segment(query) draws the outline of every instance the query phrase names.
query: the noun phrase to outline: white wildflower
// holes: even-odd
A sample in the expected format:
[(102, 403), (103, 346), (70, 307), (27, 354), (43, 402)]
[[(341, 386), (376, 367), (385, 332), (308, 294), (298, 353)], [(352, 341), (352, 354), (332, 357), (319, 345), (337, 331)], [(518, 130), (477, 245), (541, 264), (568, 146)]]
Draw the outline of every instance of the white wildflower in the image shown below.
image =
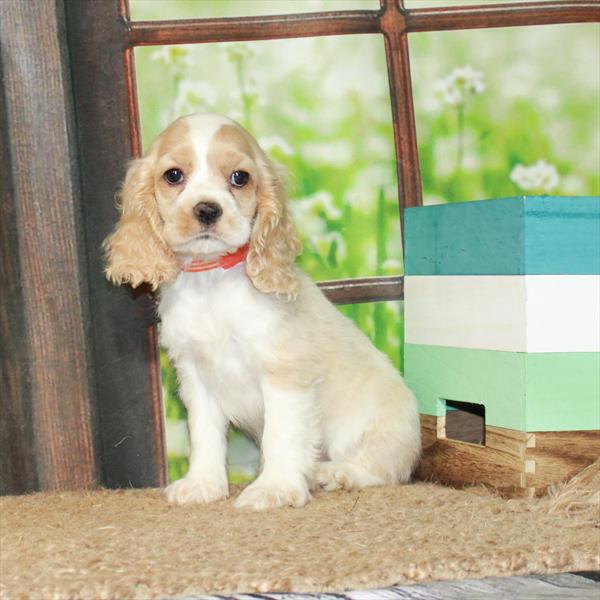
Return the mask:
[(254, 443), (244, 435), (239, 434), (230, 436), (228, 440), (227, 462), (229, 469), (243, 476), (251, 477), (256, 475), (260, 460), (259, 453)]
[(429, 95), (422, 101), (421, 105), (424, 111), (431, 113), (435, 113), (439, 112), (442, 106), (441, 99), (436, 96)]
[(270, 137), (263, 137), (259, 139), (259, 145), (267, 154), (271, 154), (275, 152), (280, 153), (287, 156), (291, 156), (293, 153), (293, 151), (289, 144), (282, 138), (278, 136), (272, 136)]
[(315, 113), (308, 107), (304, 107), (291, 102), (286, 102), (279, 108), (281, 116), (289, 119), (296, 123), (299, 126), (307, 126), (314, 127)]
[(438, 94), (445, 103), (453, 107), (459, 108), (464, 106), (470, 96), (481, 93), (485, 90), (485, 85), (483, 79), (483, 73), (476, 71), (471, 66), (467, 66), (454, 69), (446, 78), (439, 80), (435, 83), (435, 89)]
[(180, 456), (188, 456), (190, 447), (188, 430), (186, 421), (182, 420), (177, 420), (165, 419), (165, 432), (169, 454)]
[(150, 55), (150, 59), (157, 62), (161, 62), (167, 65), (183, 68), (191, 67), (193, 63), (190, 53), (190, 49), (186, 46), (178, 45), (165, 45), (156, 50)]
[(538, 85), (540, 71), (532, 60), (523, 60), (517, 61), (496, 73), (497, 80), (502, 91), (502, 96), (508, 99), (529, 98), (532, 96), (533, 91)]
[(403, 266), (401, 260), (394, 258), (387, 258), (380, 266), (384, 275), (394, 275), (402, 273)]
[(244, 112), (238, 108), (234, 107), (227, 111), (227, 115), (233, 120), (239, 122), (243, 122), (243, 121), (245, 117)]
[(310, 164), (314, 166), (328, 165), (336, 167), (344, 167), (348, 165), (352, 162), (354, 152), (351, 144), (342, 140), (314, 143), (304, 143), (301, 148), (301, 153), (304, 159)]
[(537, 94), (537, 101), (539, 106), (547, 111), (558, 110), (560, 107), (562, 99), (561, 93), (556, 88), (550, 87), (540, 88)]
[(150, 59), (157, 62), (162, 62), (166, 64), (171, 64), (170, 46), (159, 46), (161, 47), (150, 54)]
[(423, 197), (423, 206), (440, 205), (447, 204), (447, 200), (443, 197), (438, 195), (430, 194), (425, 194)]
[(344, 197), (344, 201), (352, 206), (364, 212), (368, 212), (373, 210), (382, 187), (386, 198), (397, 198), (397, 186), (395, 172), (392, 166), (388, 163), (375, 163), (356, 173), (352, 187), (345, 192)]
[(477, 139), (471, 130), (467, 130), (460, 137), (458, 134), (436, 138), (434, 145), (434, 161), (436, 173), (438, 177), (447, 177), (456, 171), (456, 159), (455, 157), (457, 145), (462, 143), (463, 147), (463, 158), (461, 167), (466, 171), (475, 172), (481, 168), (481, 163), (479, 155), (472, 150), (477, 147)]
[(338, 220), (341, 216), (341, 212), (334, 204), (333, 196), (325, 191), (319, 191), (309, 196), (291, 201), (291, 203), (294, 219), (300, 232), (304, 238), (309, 240), (314, 247), (321, 249), (323, 245), (320, 240), (325, 239), (328, 234), (327, 229), (327, 221)]
[(309, 238), (311, 243), (317, 250), (321, 256), (326, 257), (329, 253), (332, 246), (335, 242), (336, 248), (335, 255), (338, 261), (342, 260), (346, 258), (346, 246), (345, 241), (341, 233), (337, 231), (328, 231), (321, 235), (317, 236), (310, 236)]
[(556, 167), (543, 160), (539, 160), (535, 165), (525, 166), (521, 164), (517, 164), (510, 173), (510, 179), (520, 188), (525, 191), (540, 192), (549, 193), (559, 185), (559, 176)]
[(384, 161), (393, 159), (394, 156), (393, 137), (381, 135), (372, 134), (363, 139), (364, 149), (368, 154), (371, 162), (378, 160)]
[(341, 216), (341, 211), (335, 206), (333, 196), (327, 191), (321, 190), (309, 196), (296, 200), (293, 204), (296, 209), (301, 213), (308, 214), (319, 217), (324, 216), (330, 220), (338, 220)]
[(240, 42), (224, 42), (217, 44), (217, 47), (224, 51), (229, 61), (234, 63), (246, 59), (253, 59), (256, 55), (259, 47), (256, 43)]
[(580, 176), (575, 174), (571, 174), (561, 179), (561, 192), (566, 195), (570, 195), (574, 196), (586, 194), (586, 184), (584, 179)]
[[(388, 85), (387, 78), (377, 69), (370, 68), (366, 66), (359, 70), (356, 59), (336, 62), (336, 68), (327, 69), (323, 72), (320, 85), (326, 98), (329, 98), (330, 104), (335, 105), (340, 99), (355, 95), (367, 99), (381, 98), (381, 94), (386, 92)], [(355, 76), (360, 71), (360, 77)]]
[(254, 75), (250, 74), (245, 81), (246, 93), (251, 93), (257, 96), (259, 91), (257, 79)]
[(327, 231), (324, 220), (305, 211), (303, 207), (297, 203), (292, 201), (291, 206), (294, 220), (297, 229), (303, 238), (316, 239)]
[(176, 98), (174, 104), (176, 114), (184, 114), (196, 111), (200, 109), (205, 110), (216, 107), (218, 98), (218, 91), (210, 84), (205, 82), (186, 79), (182, 79), (179, 85)]

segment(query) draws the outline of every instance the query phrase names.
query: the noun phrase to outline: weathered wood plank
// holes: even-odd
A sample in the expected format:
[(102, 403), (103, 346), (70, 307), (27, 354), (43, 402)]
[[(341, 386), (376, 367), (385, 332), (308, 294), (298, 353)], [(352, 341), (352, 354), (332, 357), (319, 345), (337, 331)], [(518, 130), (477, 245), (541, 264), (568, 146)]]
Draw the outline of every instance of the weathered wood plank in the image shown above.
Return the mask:
[[(379, 23), (382, 12), (373, 10), (360, 10), (297, 14), (290, 14), (228, 18), (187, 19), (176, 21), (138, 21), (131, 24), (127, 32), (128, 44), (135, 45), (201, 43), (292, 38), (313, 36), (379, 33), (384, 26)], [(464, 6), (406, 9), (402, 11), (404, 18), (400, 21), (402, 33), (456, 29), (466, 29), (563, 23), (592, 22), (600, 20), (600, 12), (594, 0), (575, 0), (556, 2), (530, 2), (514, 5), (500, 4), (484, 5), (473, 0), (473, 6)]]
[(526, 457), (527, 449), (531, 446), (534, 434), (496, 427), (486, 426), (485, 446), (511, 455), (523, 461)]
[(600, 431), (525, 432), (489, 426), (485, 428), (485, 445), (465, 443), (458, 438), (447, 439), (448, 421), (455, 419), (454, 427), (459, 427), (460, 423), (450, 411), (445, 416), (421, 415), (421, 428), (423, 457), (415, 475), (421, 479), (433, 479), (450, 485), (461, 486), (475, 484), (484, 484), (495, 488), (506, 496), (520, 496), (543, 495), (550, 484), (568, 480), (600, 457)]
[(79, 155), (82, 177), (82, 208), (87, 249), (86, 257), (89, 276), (90, 304), (93, 317), (89, 332), (95, 367), (95, 404), (98, 415), (98, 430), (103, 483), (110, 487), (136, 486), (163, 486), (166, 481), (166, 461), (163, 430), (160, 376), (152, 300), (148, 295), (110, 285), (104, 278), (101, 243), (117, 221), (115, 194), (124, 175), (127, 161), (137, 151), (138, 131), (131, 50), (125, 46), (125, 21), (121, 13), (125, 8), (122, 1), (79, 0), (66, 3), (70, 54), (78, 129)]
[(600, 351), (600, 275), (498, 275), (488, 276), (466, 275), (425, 275), (405, 277), (406, 315), (406, 343), (424, 345), (535, 353), (583, 353)]
[(445, 417), (443, 416), (438, 417), (431, 415), (420, 414), (421, 434), (421, 439), (422, 447), (426, 449), (437, 441), (438, 437), (445, 437)]
[(407, 29), (411, 32), (476, 29), (480, 28), (526, 26), (568, 23), (596, 22), (600, 20), (600, 8), (596, 0), (545, 1), (509, 4), (477, 2), (473, 0), (470, 6), (416, 8), (407, 12)]
[(599, 579), (597, 574), (560, 573), (556, 574), (507, 577), (495, 577), (395, 586), (386, 588), (355, 590), (330, 594), (308, 593), (295, 593), (239, 594), (227, 596), (190, 596), (182, 597), (172, 600), (250, 600), (250, 598), (268, 598), (274, 600), (324, 600), (328, 599), (345, 600), (479, 600), (504, 600), (514, 598), (521, 600), (563, 600), (567, 598), (575, 600), (598, 600), (598, 583)]
[[(598, 584), (592, 580), (575, 574), (567, 573), (557, 574), (508, 577), (499, 577), (439, 582), (402, 586), (389, 589), (389, 594), (385, 596), (388, 600), (460, 600), (479, 600), (483, 598), (487, 600), (505, 600), (511, 598), (515, 598), (519, 600), (563, 600), (567, 598), (575, 600), (598, 600)], [(360, 597), (364, 600), (369, 596), (359, 596), (359, 592), (347, 594), (349, 598), (356, 600)]]
[(133, 45), (176, 44), (277, 39), (334, 35), (343, 35), (373, 33), (379, 33), (378, 11), (347, 11), (266, 16), (255, 16), (232, 18), (189, 19), (173, 21), (142, 21), (132, 22), (128, 28), (128, 43)]
[(420, 206), (422, 202), (422, 190), (412, 89), (412, 81), (410, 67), (409, 49), (404, 12), (400, 10), (399, 5), (395, 0), (380, 0), (383, 12), (380, 21), (381, 30), (384, 35), (391, 105), (392, 109), (396, 155), (399, 199), (400, 220), (402, 231), (404, 226), (404, 209), (408, 207)]
[(556, 431), (600, 429), (600, 413), (598, 409), (600, 366), (597, 353), (526, 353), (478, 350), (405, 343), (405, 378), (419, 400), (420, 411), (426, 414), (442, 414), (443, 408), (440, 398), (486, 405), (486, 425), (522, 431)]
[(522, 460), (510, 454), (491, 448), (450, 439), (438, 439), (424, 450), (422, 459), (417, 469), (416, 474), (419, 479), (430, 479), (457, 486), (484, 484), (497, 488), (508, 488), (515, 487), (520, 488), (524, 486), (524, 465)]
[(36, 489), (52, 490), (90, 486), (96, 479), (97, 472), (92, 425), (90, 362), (86, 341), (89, 314), (84, 267), (80, 259), (82, 252), (79, 207), (79, 173), (73, 160), (73, 125), (69, 73), (65, 58), (63, 0), (30, 0), (30, 2), (0, 2), (0, 37), (2, 41), (2, 146), (10, 172), (4, 171), (2, 212), (3, 230), (1, 269), (3, 301), (0, 305), (2, 340), (0, 355), (4, 388), (1, 395), (3, 415), (8, 415), (0, 440), (0, 455), (4, 456), (3, 475), (8, 470), (8, 478), (2, 485), (2, 492), (16, 493)]
[(486, 424), (516, 430), (525, 430), (525, 411), (522, 400), (525, 396), (526, 354), (511, 352), (487, 351), (422, 345), (405, 343), (405, 379), (418, 399), (420, 412), (440, 415), (446, 413), (440, 398), (486, 405)]
[(396, 300), (402, 300), (404, 296), (404, 284), (402, 276), (391, 276), (385, 277), (380, 277), (359, 278), (351, 279), (324, 281), (318, 282), (318, 286), (331, 302), (338, 304), (348, 304), (364, 302), (374, 302)]
[(564, 431), (562, 432), (538, 432), (534, 433), (535, 445), (527, 450), (527, 459), (534, 463), (534, 471), (526, 475), (527, 485), (537, 488), (546, 488), (549, 484), (568, 480), (597, 459), (600, 455), (600, 431)]
[(515, 197), (423, 207), (407, 210), (407, 249), (405, 259), (406, 275), (551, 275), (555, 274), (576, 275), (600, 274), (600, 232), (597, 227), (600, 216), (600, 197), (524, 197)]
[[(9, 131), (9, 121), (4, 98), (0, 95), (0, 162), (3, 166), (4, 176), (0, 177), (0, 289), (1, 293), (0, 310), (0, 370), (2, 417), (0, 421), (0, 494), (18, 493), (37, 488), (37, 475), (35, 463), (31, 404), (25, 400), (31, 397), (31, 388), (28, 376), (28, 346), (22, 342), (26, 339), (26, 323), (23, 308), (23, 289), (21, 283), (18, 253), (19, 245), (19, 226), (13, 186)], [(2, 73), (2, 64), (0, 59), (0, 81), (4, 80)]]

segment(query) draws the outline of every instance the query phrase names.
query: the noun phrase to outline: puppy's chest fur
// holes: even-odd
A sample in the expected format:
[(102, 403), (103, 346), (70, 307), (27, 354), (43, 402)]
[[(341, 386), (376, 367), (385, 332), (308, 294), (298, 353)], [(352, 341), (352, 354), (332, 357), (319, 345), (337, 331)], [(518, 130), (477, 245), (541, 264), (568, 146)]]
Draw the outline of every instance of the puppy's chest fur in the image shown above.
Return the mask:
[(162, 292), (159, 307), (161, 319), (161, 341), (180, 372), (180, 377), (194, 365), (203, 386), (220, 404), (229, 420), (256, 435), (261, 435), (263, 415), (263, 404), (259, 378), (264, 360), (268, 357), (277, 325), (270, 299), (256, 291), (245, 274), (244, 264), (228, 270), (217, 269), (199, 273), (182, 273), (174, 283)]

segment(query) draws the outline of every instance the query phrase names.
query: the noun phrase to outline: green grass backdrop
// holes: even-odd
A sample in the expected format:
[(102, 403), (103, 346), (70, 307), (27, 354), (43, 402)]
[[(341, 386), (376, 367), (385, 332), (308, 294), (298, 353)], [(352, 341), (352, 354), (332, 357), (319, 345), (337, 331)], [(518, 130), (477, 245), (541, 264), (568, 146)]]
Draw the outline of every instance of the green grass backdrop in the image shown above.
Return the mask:
[[(402, 274), (402, 259), (391, 111), (383, 38), (377, 34), (186, 46), (142, 47), (135, 51), (143, 142), (146, 146), (175, 117), (197, 111), (218, 111), (239, 121), (251, 131), (270, 155), (288, 169), (290, 200), (304, 247), (299, 263), (315, 279)], [(425, 203), (446, 203), (541, 192), (568, 195), (597, 195), (600, 191), (600, 108), (600, 28), (593, 24), (413, 34), (409, 37), (419, 152)], [(379, 8), (376, 0), (131, 0), (132, 18), (140, 20), (260, 14), (355, 8)], [(402, 306), (400, 301), (340, 307), (402, 370)], [(187, 445), (184, 410), (177, 397), (177, 378), (164, 355), (162, 359), (171, 478), (185, 473)], [(234, 432), (231, 439), (231, 478), (242, 481), (256, 469), (256, 453)], [(517, 174), (535, 164), (530, 183)], [(432, 0), (414, 0), (406, 6), (440, 5)], [(541, 162), (545, 173), (535, 178)]]

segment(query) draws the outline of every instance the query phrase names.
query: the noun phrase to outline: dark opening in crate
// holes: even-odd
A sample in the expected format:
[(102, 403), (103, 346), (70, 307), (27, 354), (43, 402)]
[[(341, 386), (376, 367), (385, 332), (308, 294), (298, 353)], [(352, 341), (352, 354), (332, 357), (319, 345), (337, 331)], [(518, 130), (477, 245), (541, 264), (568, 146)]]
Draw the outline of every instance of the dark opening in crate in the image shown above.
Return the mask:
[(446, 411), (445, 432), (447, 438), (471, 443), (481, 445), (485, 445), (485, 406), (481, 404), (447, 400), (446, 403)]

